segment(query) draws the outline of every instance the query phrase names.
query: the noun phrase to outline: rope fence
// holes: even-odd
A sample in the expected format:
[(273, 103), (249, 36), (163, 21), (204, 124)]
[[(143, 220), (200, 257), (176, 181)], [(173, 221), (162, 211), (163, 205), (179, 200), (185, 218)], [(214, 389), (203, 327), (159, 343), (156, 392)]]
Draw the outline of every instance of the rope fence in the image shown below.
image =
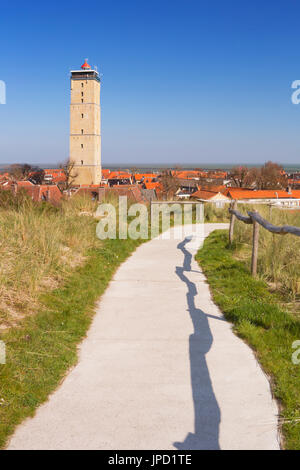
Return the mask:
[(248, 216), (241, 214), (237, 209), (237, 201), (234, 201), (231, 208), (229, 208), (229, 212), (231, 216), (229, 231), (229, 243), (232, 244), (234, 236), (234, 225), (236, 219), (244, 223), (253, 225), (253, 234), (251, 270), (252, 276), (256, 277), (257, 273), (257, 260), (258, 256), (259, 236), (259, 228), (260, 226), (272, 233), (276, 234), (281, 235), (291, 234), (300, 237), (300, 227), (291, 226), (287, 225), (280, 226), (276, 226), (272, 224), (261, 216), (258, 211), (248, 211)]

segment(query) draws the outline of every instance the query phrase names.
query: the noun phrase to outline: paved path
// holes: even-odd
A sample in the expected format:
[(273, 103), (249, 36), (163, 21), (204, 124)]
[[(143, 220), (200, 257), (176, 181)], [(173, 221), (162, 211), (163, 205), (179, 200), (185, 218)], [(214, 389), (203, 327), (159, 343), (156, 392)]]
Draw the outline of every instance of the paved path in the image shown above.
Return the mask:
[[(37, 412), (34, 418), (26, 420), (17, 430), (9, 445), (10, 449), (241, 449), (278, 449), (277, 434), (277, 407), (272, 399), (268, 382), (249, 348), (232, 333), (231, 326), (224, 318), (212, 301), (207, 283), (192, 255), (201, 241), (201, 234), (198, 239), (166, 240), (153, 240), (144, 244), (120, 267), (100, 303), (88, 336), (81, 345), (78, 365), (70, 372), (61, 386)], [(221, 224), (207, 224), (205, 228), (205, 235), (216, 228), (224, 228)]]

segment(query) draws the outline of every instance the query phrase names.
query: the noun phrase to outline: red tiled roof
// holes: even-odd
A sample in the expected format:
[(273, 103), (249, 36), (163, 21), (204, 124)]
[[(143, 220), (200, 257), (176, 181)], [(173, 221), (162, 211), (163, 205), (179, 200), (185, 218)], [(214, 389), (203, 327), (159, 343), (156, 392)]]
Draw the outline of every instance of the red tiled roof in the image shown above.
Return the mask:
[(134, 175), (134, 176), (137, 181), (139, 181), (144, 178), (144, 180), (149, 180), (150, 183), (152, 181), (152, 179), (157, 178), (158, 175), (157, 174), (149, 173), (138, 173)]
[(110, 174), (110, 170), (108, 169), (102, 169), (102, 176), (105, 180), (106, 179), (108, 178)]
[(131, 188), (138, 187), (134, 184), (117, 184), (119, 185), (111, 186), (116, 189), (120, 188), (123, 189), (127, 188)]
[(208, 200), (215, 196), (219, 194), (226, 197), (224, 194), (219, 191), (201, 190), (199, 190), (197, 191), (190, 196), (194, 198)]
[(225, 179), (227, 177), (227, 173), (225, 172), (214, 172), (216, 173), (211, 173), (209, 176), (209, 178), (217, 179), (220, 178)]
[(290, 193), (286, 191), (282, 190), (247, 190), (236, 188), (232, 191), (233, 188), (228, 188), (228, 196), (234, 199), (275, 199), (286, 198), (284, 199), (291, 198), (300, 198), (300, 190), (292, 190)]
[(16, 192), (22, 189), (26, 190), (28, 194), (34, 201), (39, 202), (44, 201), (42, 200), (48, 201), (53, 204), (58, 204), (62, 197), (62, 193), (56, 185), (30, 185), (32, 186), (24, 185), (16, 185)]
[(158, 187), (160, 183), (158, 182), (145, 182), (145, 185), (146, 189), (154, 189), (158, 188)]
[(201, 185), (200, 187), (199, 185), (199, 190), (210, 191), (217, 192), (217, 193), (219, 192), (223, 194), (225, 194), (226, 193), (228, 189), (227, 187), (223, 185), (215, 186), (211, 185), (207, 186), (205, 185)]
[(64, 182), (66, 181), (66, 175), (64, 169), (45, 169), (44, 172), (45, 176), (52, 176), (52, 181), (53, 183)]
[(108, 179), (127, 179), (132, 177), (132, 175), (130, 173), (121, 171), (115, 171), (110, 173)]
[(13, 181), (9, 180), (2, 180), (0, 183), (1, 190), (2, 189), (11, 189), (12, 185), (13, 185)]
[(108, 188), (100, 188), (99, 191), (99, 199), (102, 200), (106, 196), (110, 194), (114, 194), (118, 196), (127, 196), (129, 200), (136, 202), (145, 202), (146, 200), (143, 195), (141, 188), (137, 186), (133, 185), (129, 186), (123, 185), (118, 185), (120, 186), (115, 186)]
[(206, 177), (207, 175), (205, 172), (201, 171), (192, 170), (188, 171), (182, 171), (174, 170), (176, 171), (172, 171), (173, 176), (184, 179), (192, 179), (202, 177)]
[(59, 168), (57, 169), (46, 169), (44, 170), (45, 174), (64, 174), (65, 172), (63, 168)]
[(219, 170), (214, 171), (196, 170), (187, 170), (183, 171), (177, 170), (172, 170), (172, 174), (177, 177), (180, 178), (188, 179), (193, 178), (223, 178), (223, 179), (227, 177), (227, 172), (223, 171), (217, 171)]
[(29, 181), (17, 181), (16, 183), (18, 187), (29, 187), (33, 186), (33, 183)]
[(80, 188), (84, 188), (89, 189), (99, 188), (100, 185), (98, 184), (82, 184), (81, 183)]

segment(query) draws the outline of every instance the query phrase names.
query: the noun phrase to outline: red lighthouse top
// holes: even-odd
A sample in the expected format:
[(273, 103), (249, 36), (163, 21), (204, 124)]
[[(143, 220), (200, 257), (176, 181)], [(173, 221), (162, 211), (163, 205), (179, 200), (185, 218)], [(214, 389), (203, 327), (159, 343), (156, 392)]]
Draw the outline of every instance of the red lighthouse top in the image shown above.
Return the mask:
[(83, 65), (80, 67), (83, 69), (91, 69), (91, 67), (88, 63), (87, 60), (89, 59), (85, 59), (85, 61)]

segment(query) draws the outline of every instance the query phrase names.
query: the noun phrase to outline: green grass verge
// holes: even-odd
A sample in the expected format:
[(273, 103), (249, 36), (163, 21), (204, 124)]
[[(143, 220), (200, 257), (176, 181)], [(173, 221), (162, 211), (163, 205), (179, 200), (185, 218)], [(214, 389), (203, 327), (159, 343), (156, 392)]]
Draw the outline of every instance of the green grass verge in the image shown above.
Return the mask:
[(300, 365), (292, 364), (292, 354), (296, 351), (292, 347), (292, 343), (296, 340), (300, 340), (300, 321), (291, 313), (283, 310), (280, 305), (279, 298), (269, 292), (265, 283), (261, 280), (252, 278), (244, 263), (235, 259), (234, 254), (235, 247), (228, 247), (228, 231), (215, 231), (205, 240), (203, 248), (197, 253), (196, 258), (203, 269), (210, 285), (214, 300), (220, 307), (227, 319), (233, 323), (235, 332), (246, 341), (254, 350), (258, 359), (266, 373), (271, 377), (271, 382), (274, 395), (279, 401), (281, 405), (282, 431), (284, 439), (284, 448), (300, 450)]
[(105, 240), (100, 248), (89, 250), (86, 263), (71, 274), (62, 287), (42, 296), (42, 308), (39, 313), (27, 318), (16, 328), (12, 328), (5, 333), (0, 333), (0, 339), (6, 343), (7, 359), (5, 364), (0, 364), (0, 448), (4, 447), (8, 437), (12, 434), (15, 428), (25, 417), (32, 416), (36, 408), (47, 399), (49, 395), (58, 385), (65, 375), (68, 369), (77, 362), (77, 345), (84, 338), (93, 316), (96, 302), (104, 291), (117, 267), (131, 254), (142, 241), (129, 240)]

